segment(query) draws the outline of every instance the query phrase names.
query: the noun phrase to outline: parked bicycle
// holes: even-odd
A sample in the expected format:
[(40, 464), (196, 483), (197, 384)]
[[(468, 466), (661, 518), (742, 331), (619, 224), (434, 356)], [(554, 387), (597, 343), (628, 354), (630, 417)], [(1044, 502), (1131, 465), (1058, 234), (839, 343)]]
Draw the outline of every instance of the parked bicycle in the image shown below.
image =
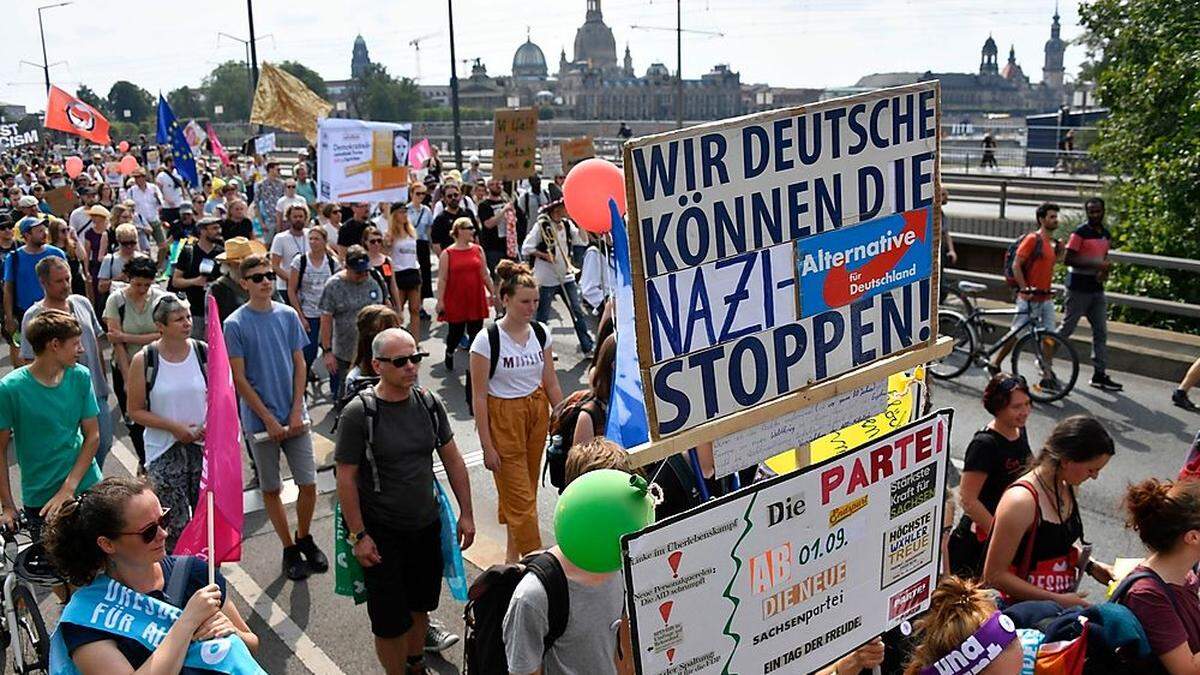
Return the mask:
[[(1030, 384), (1029, 394), (1034, 401), (1053, 402), (1066, 396), (1076, 384), (1079, 372), (1079, 358), (1073, 347), (1050, 327), (1041, 326), (1027, 315), (1019, 313), (1015, 307), (1000, 309), (982, 309), (974, 299), (987, 285), (961, 280), (957, 287), (969, 300), (968, 305), (971, 309), (965, 314), (949, 309), (938, 309), (939, 335), (952, 338), (955, 342), (951, 353), (942, 359), (930, 364), (930, 372), (935, 378), (950, 379), (960, 376), (973, 365), (989, 369), (991, 358), (1010, 341), (1016, 341), (1011, 353), (1011, 372), (1026, 379)], [(987, 332), (986, 317), (1015, 316), (1020, 314), (1025, 317), (989, 347), (984, 346), (981, 336)], [(1046, 296), (1047, 292), (1031, 290), (1027, 291)]]
[(20, 522), (15, 530), (0, 529), (0, 545), (3, 549), (3, 592), (0, 598), (0, 663), (4, 662), (5, 652), (11, 647), (13, 673), (20, 675), (49, 672), (50, 639), (34, 591), (34, 585), (46, 587), (65, 585), (65, 581), (55, 574), (45, 558), (45, 552), (40, 542), (34, 541), (24, 523)]

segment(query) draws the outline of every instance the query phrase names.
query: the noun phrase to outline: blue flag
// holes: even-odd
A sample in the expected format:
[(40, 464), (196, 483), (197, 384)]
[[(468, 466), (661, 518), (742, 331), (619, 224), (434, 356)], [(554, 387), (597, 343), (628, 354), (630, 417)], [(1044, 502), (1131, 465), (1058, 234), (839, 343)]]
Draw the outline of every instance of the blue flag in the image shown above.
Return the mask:
[(194, 188), (200, 186), (199, 179), (193, 155), (175, 115), (164, 97), (160, 94), (157, 111), (157, 119), (156, 142), (160, 144), (169, 144), (176, 168), (180, 176), (186, 180)]
[(633, 287), (630, 257), (630, 245), (624, 221), (615, 202), (610, 199), (609, 203), (611, 212), (613, 248), (616, 265), (616, 282), (615, 286), (616, 316), (615, 332), (617, 340), (615, 370), (605, 436), (628, 449), (649, 441), (648, 420), (638, 360), (635, 320), (633, 313)]

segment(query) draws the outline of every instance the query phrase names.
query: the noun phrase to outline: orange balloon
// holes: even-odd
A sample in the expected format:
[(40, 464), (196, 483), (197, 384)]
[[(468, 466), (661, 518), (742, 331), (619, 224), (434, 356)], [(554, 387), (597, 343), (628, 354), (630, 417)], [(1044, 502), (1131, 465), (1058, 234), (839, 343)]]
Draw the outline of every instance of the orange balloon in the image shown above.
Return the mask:
[(83, 170), (83, 162), (81, 158), (77, 156), (71, 156), (66, 158), (64, 163), (66, 172), (69, 178), (73, 179), (79, 175)]
[(119, 143), (117, 147), (120, 152), (124, 153), (128, 151), (130, 146), (129, 142), (124, 140)]
[(597, 157), (579, 163), (570, 170), (563, 185), (564, 201), (570, 217), (587, 231), (599, 234), (607, 233), (613, 225), (609, 204), (610, 199), (615, 200), (620, 213), (626, 213), (625, 179), (622, 171), (612, 163)]
[(121, 174), (126, 176), (130, 174), (139, 167), (137, 159), (131, 155), (126, 155), (119, 161), (119, 170)]

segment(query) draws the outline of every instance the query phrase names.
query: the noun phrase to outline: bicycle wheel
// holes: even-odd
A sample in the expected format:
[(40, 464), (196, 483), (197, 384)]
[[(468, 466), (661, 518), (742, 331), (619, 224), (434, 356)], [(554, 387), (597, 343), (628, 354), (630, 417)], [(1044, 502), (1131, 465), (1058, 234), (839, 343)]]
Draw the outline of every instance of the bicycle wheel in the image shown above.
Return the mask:
[(1011, 361), (1013, 374), (1024, 376), (1029, 384), (1030, 397), (1036, 401), (1046, 403), (1056, 401), (1066, 396), (1076, 384), (1079, 373), (1079, 361), (1078, 356), (1071, 344), (1056, 333), (1047, 331), (1031, 331), (1020, 339), (1013, 351)]
[(954, 341), (952, 351), (943, 358), (932, 362), (928, 366), (930, 374), (937, 379), (951, 379), (959, 376), (969, 368), (974, 357), (976, 341), (974, 333), (965, 317), (957, 312), (949, 310), (939, 310), (937, 314), (939, 337), (952, 337)]
[[(14, 642), (12, 646), (14, 671), (18, 675), (48, 672), (49, 639), (44, 620), (30, 587), (23, 583), (17, 583), (13, 588), (12, 599), (17, 625), (12, 628)], [(18, 660), (24, 664), (19, 666)]]
[(939, 310), (945, 309), (957, 312), (965, 316), (969, 315), (973, 309), (973, 305), (968, 296), (963, 293), (955, 285), (944, 285), (940, 288), (939, 303)]

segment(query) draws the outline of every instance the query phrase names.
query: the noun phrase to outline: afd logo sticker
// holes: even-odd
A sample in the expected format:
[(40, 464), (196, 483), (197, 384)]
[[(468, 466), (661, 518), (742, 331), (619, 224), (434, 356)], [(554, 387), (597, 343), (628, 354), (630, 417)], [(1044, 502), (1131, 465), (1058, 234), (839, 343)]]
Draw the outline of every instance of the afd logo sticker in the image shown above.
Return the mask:
[(926, 207), (892, 215), (798, 240), (796, 244), (796, 270), (799, 281), (801, 318), (812, 316), (928, 278), (932, 272), (933, 238), (932, 208)]

